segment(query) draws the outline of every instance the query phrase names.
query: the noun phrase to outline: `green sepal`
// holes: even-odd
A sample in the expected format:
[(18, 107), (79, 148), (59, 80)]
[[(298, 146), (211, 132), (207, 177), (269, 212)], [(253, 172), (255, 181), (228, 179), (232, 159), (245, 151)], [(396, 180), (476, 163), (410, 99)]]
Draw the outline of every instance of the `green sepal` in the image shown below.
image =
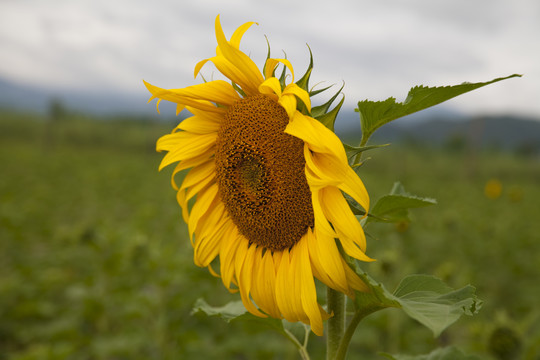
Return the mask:
[(344, 86), (344, 85), (337, 91), (335, 95), (330, 98), (327, 102), (319, 106), (313, 107), (311, 112), (312, 116), (328, 128), (334, 133), (334, 124), (337, 116), (344, 102), (345, 98), (344, 95), (339, 103), (331, 110), (329, 110), (331, 105), (337, 97), (341, 92)]
[(463, 83), (459, 85), (439, 87), (431, 87), (417, 86), (412, 88), (409, 92), (407, 97), (403, 103), (396, 103), (396, 99), (391, 97), (384, 101), (379, 101), (375, 102), (366, 100), (358, 102), (358, 108), (354, 110), (359, 112), (360, 116), (362, 135), (361, 145), (365, 145), (370, 137), (379, 127), (396, 119), (419, 111), (438, 104), (462, 94), (496, 82), (515, 77), (519, 77), (522, 75), (514, 74), (509, 76), (495, 79), (491, 81), (479, 83)]
[[(264, 76), (265, 72), (265, 71), (268, 60), (271, 58), (271, 49), (269, 41), (267, 36), (265, 34), (265, 38), (267, 43), (267, 54), (264, 65), (263, 64), (262, 73)], [(274, 75), (275, 71), (274, 69), (272, 76)]]
[[(287, 68), (286, 66), (283, 66), (282, 71), (279, 78), (278, 79), (280, 83), (282, 89), (285, 88), (286, 84), (285, 84)], [(266, 41), (268, 50), (267, 49), (267, 54), (264, 65), (262, 71), (263, 75), (265, 72), (266, 66), (268, 61), (271, 57), (271, 49), (269, 41), (267, 37), (265, 36)], [(277, 68), (277, 66), (275, 67), (272, 73), (272, 77), (275, 77), (275, 73)], [(286, 60), (286, 54), (284, 51), (284, 57)]]
[(461, 350), (454, 346), (451, 346), (443, 348), (438, 348), (428, 354), (420, 355), (405, 355), (399, 354), (393, 355), (385, 353), (380, 353), (380, 355), (384, 356), (389, 359), (394, 360), (480, 360), (479, 356), (473, 355), (468, 355), (464, 354)]
[(410, 221), (409, 216), (409, 209), (423, 207), (438, 204), (435, 199), (419, 197), (406, 192), (402, 184), (397, 181), (389, 194), (382, 197), (378, 200), (369, 212), (372, 216), (367, 218), (365, 225), (369, 224), (371, 222), (381, 222), (394, 223), (402, 221)]
[(303, 76), (296, 82), (296, 85), (300, 87), (302, 89), (309, 93), (309, 82), (313, 67), (313, 57), (312, 52), (309, 46), (310, 45), (307, 45), (310, 55), (310, 61), (307, 69)]
[(311, 89), (309, 92), (309, 96), (312, 97), (321, 93), (329, 89), (335, 85), (331, 85), (324, 88), (315, 90), (316, 89)]
[[(286, 86), (287, 68), (285, 65), (282, 65), (282, 71), (280, 75), (279, 80), (281, 87), (283, 90)], [(286, 59), (287, 57), (285, 51), (284, 54), (284, 58)]]
[(245, 92), (236, 84), (237, 83), (231, 82), (232, 85), (235, 90), (244, 98), (246, 97), (246, 96)]
[[(321, 105), (312, 108), (312, 116), (317, 119), (322, 116), (328, 113), (329, 110), (331, 105), (343, 89), (344, 85), (342, 85), (340, 89), (325, 103)], [(321, 90), (322, 91), (326, 90), (332, 87), (333, 86), (330, 86), (326, 88)], [(344, 100), (344, 98), (343, 98), (340, 103), (342, 104)], [(337, 105), (340, 106), (341, 108), (341, 105)]]

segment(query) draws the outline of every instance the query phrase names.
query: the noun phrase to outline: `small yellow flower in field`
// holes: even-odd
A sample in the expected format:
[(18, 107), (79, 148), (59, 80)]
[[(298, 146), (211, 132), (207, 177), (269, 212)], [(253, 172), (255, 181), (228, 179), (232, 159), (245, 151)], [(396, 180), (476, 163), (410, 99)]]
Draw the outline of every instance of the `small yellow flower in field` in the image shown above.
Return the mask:
[[(293, 65), (286, 59), (267, 59), (262, 73), (248, 56), (239, 49), (242, 36), (255, 23), (241, 25), (227, 40), (217, 16), (215, 23), (217, 43), (216, 56), (199, 62), (195, 68), (195, 77), (209, 60), (231, 82), (216, 80), (184, 88), (167, 90), (145, 83), (152, 97), (177, 103), (177, 114), (185, 108), (194, 115), (180, 122), (173, 132), (158, 139), (157, 150), (166, 152), (159, 169), (177, 162), (173, 175), (173, 183), (194, 250), (194, 263), (217, 275), (217, 266), (223, 283), (230, 292), (238, 291), (247, 310), (257, 316), (299, 321), (309, 324), (316, 335), (323, 335), (323, 320), (329, 316), (318, 303), (314, 277), (333, 289), (354, 297), (354, 290), (367, 290), (366, 286), (341, 256), (336, 239), (349, 256), (364, 261), (372, 261), (365, 253), (366, 245), (364, 232), (344, 197), (345, 192), (367, 211), (369, 207), (369, 196), (361, 180), (349, 165), (343, 145), (334, 133), (311, 116), (311, 101), (309, 93), (294, 82)], [(273, 75), (279, 63), (287, 68), (292, 76), (279, 79)], [(179, 188), (174, 181), (175, 173), (189, 169)]]
[(491, 199), (495, 199), (499, 198), (502, 192), (502, 184), (499, 180), (495, 179), (490, 179), (485, 185), (484, 189), (484, 193), (487, 198)]

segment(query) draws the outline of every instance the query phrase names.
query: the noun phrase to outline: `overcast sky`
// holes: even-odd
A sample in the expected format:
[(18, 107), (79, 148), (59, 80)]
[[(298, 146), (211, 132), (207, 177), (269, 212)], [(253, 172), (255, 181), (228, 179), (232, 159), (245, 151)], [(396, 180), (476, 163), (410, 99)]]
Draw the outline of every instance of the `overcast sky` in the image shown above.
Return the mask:
[[(142, 78), (160, 87), (177, 88), (201, 82), (193, 79), (193, 68), (198, 61), (215, 55), (214, 18), (219, 13), (227, 37), (246, 20), (259, 22), (245, 36), (241, 48), (261, 65), (267, 50), (264, 35), (268, 36), (274, 57), (280, 57), (284, 50), (300, 76), (306, 68), (309, 56), (306, 43), (314, 53), (315, 67), (312, 78), (314, 82), (324, 81), (328, 85), (345, 81), (346, 103), (352, 107), (359, 99), (383, 100), (392, 95), (402, 102), (410, 87), (421, 84), (432, 86), (484, 81), (516, 73), (525, 74), (522, 78), (504, 81), (462, 96), (446, 103), (457, 110), (475, 114), (506, 112), (540, 116), (540, 0), (348, 0), (316, 1), (180, 0), (0, 0), (0, 78), (13, 82), (65, 91), (101, 91), (146, 99), (148, 95), (142, 84)], [(206, 77), (220, 77), (210, 64), (202, 70)]]

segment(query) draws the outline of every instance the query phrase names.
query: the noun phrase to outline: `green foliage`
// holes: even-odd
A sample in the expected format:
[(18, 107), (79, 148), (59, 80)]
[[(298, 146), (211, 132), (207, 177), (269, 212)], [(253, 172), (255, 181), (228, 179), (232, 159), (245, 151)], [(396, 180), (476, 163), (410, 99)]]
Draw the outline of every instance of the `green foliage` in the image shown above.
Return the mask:
[(370, 211), (371, 216), (366, 219), (366, 225), (372, 221), (396, 223), (402, 221), (410, 222), (409, 215), (409, 209), (423, 207), (433, 205), (437, 203), (436, 200), (428, 198), (423, 198), (407, 193), (404, 189), (402, 184), (396, 181), (389, 195), (385, 195), (378, 200)]
[(515, 74), (502, 78), (498, 78), (488, 82), (474, 83), (464, 83), (459, 85), (439, 87), (432, 87), (416, 86), (411, 89), (403, 103), (396, 103), (396, 99), (391, 97), (383, 101), (370, 101), (368, 100), (360, 101), (356, 110), (360, 115), (362, 134), (361, 145), (365, 145), (370, 137), (379, 127), (396, 119), (441, 103), (462, 94), (496, 82), (515, 77), (519, 77), (522, 75)]
[[(2, 113), (0, 117), (0, 240), (0, 359), (239, 359), (298, 359), (297, 349), (257, 321), (224, 321), (190, 313), (198, 298), (212, 299), (213, 304), (225, 304), (239, 297), (227, 293), (220, 280), (193, 265), (192, 250), (167, 174), (154, 172), (163, 155), (154, 153), (155, 140), (173, 127), (150, 119), (138, 121), (98, 121), (73, 115), (54, 125), (55, 143), (46, 143), (48, 119), (26, 114)], [(439, 346), (452, 342), (468, 353), (477, 353), (490, 360), (489, 346), (495, 326), (495, 314), (504, 313), (515, 324), (523, 356), (530, 360), (540, 356), (540, 313), (537, 306), (540, 253), (538, 215), (540, 167), (536, 158), (501, 152), (450, 151), (436, 148), (393, 146), (377, 153), (377, 161), (370, 161), (357, 169), (371, 196), (386, 194), (398, 178), (410, 193), (434, 196), (443, 206), (409, 212), (415, 221), (406, 229), (379, 222), (370, 222), (367, 254), (378, 260), (361, 267), (394, 290), (404, 274), (419, 272), (434, 274), (455, 289), (467, 283), (476, 284), (478, 295), (486, 301), (478, 315), (462, 318), (435, 340), (429, 330), (400, 311), (380, 311), (366, 317), (351, 342), (349, 358), (371, 358), (380, 350), (395, 354), (425, 354)], [(487, 179), (498, 178), (504, 186), (501, 196), (496, 200), (485, 198), (483, 191)], [(324, 353), (323, 339), (312, 336), (309, 345), (310, 354)], [(286, 323), (283, 328), (296, 334)]]
[(480, 359), (476, 356), (472, 355), (465, 355), (462, 351), (457, 348), (453, 346), (449, 346), (449, 347), (437, 349), (426, 355), (418, 355), (414, 356), (408, 355), (399, 355), (381, 354), (392, 360), (473, 360)]

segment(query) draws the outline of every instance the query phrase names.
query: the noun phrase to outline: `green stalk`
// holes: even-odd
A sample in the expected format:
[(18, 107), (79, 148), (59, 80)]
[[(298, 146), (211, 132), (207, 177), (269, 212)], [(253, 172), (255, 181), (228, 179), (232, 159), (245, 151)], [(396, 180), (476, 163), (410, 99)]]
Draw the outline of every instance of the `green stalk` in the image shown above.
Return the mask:
[(327, 287), (327, 304), (329, 313), (333, 312), (333, 316), (328, 319), (327, 346), (327, 353), (326, 360), (332, 360), (337, 359), (337, 354), (345, 332), (346, 314), (346, 298), (344, 294), (340, 292)]

